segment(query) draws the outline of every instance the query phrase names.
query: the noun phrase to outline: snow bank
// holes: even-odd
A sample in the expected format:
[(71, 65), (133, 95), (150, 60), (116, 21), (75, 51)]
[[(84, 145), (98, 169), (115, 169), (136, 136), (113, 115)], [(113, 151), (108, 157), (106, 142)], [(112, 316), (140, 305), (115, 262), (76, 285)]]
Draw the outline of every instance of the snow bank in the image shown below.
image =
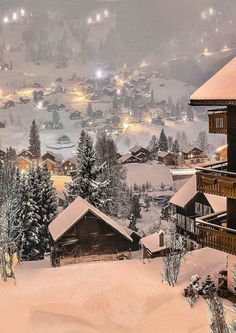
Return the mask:
[(183, 289), (189, 281), (190, 277), (195, 274), (204, 275), (217, 272), (225, 267), (226, 255), (221, 252), (210, 249), (201, 249), (189, 254), (181, 272), (179, 285), (175, 288), (169, 287), (161, 282), (162, 263), (160, 258), (152, 260), (150, 264), (143, 264), (138, 260), (111, 262), (105, 262), (87, 263), (56, 268), (51, 268), (47, 260), (39, 262), (22, 263), (17, 269), (17, 286), (10, 283), (0, 287), (0, 316), (1, 326), (6, 332), (33, 333), (99, 333), (148, 333), (152, 332), (165, 333), (205, 333), (209, 332), (209, 317), (206, 303), (201, 299), (192, 310), (182, 294)]

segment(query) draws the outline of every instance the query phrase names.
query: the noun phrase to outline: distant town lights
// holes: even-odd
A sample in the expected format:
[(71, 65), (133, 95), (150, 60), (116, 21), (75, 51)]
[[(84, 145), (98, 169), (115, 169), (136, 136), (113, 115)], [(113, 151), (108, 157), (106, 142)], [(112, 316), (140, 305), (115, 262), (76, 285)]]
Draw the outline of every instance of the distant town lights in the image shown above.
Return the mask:
[(25, 16), (25, 11), (26, 10), (22, 9), (19, 11), (21, 12), (21, 16)]
[(213, 8), (209, 8), (209, 14), (210, 16), (214, 15), (214, 9)]
[(92, 24), (92, 18), (90, 16), (87, 20), (88, 25), (89, 24)]
[(107, 18), (109, 15), (109, 13), (107, 9), (106, 10), (105, 8), (104, 13), (105, 18)]
[(96, 21), (99, 22), (101, 21), (101, 16), (98, 12), (96, 15)]
[(6, 23), (10, 22), (9, 21), (9, 20), (8, 16), (7, 16), (3, 18), (3, 22)]
[(14, 21), (17, 20), (18, 17), (16, 12), (14, 12), (13, 11), (12, 18)]
[(99, 79), (101, 79), (103, 77), (103, 73), (99, 68), (96, 73), (96, 77)]

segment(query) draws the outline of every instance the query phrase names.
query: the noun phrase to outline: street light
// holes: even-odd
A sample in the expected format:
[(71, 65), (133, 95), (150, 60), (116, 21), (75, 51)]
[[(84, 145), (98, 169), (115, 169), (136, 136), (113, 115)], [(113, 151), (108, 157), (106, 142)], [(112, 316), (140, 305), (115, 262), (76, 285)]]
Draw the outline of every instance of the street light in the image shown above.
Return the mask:
[(9, 19), (7, 15), (6, 17), (4, 17), (3, 21), (4, 23), (8, 23), (9, 21)]
[(101, 16), (98, 12), (96, 15), (96, 21), (99, 22), (101, 21)]

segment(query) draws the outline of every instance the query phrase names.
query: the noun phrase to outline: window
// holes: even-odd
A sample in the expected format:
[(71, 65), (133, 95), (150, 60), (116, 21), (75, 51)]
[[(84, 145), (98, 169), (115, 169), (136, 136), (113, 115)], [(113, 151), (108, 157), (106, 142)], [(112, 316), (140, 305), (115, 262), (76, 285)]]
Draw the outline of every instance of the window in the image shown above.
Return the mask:
[(224, 119), (222, 118), (217, 118), (216, 117), (215, 122), (216, 129), (220, 129), (224, 128)]
[(159, 246), (162, 247), (164, 246), (164, 233), (160, 233), (159, 238)]
[(201, 203), (195, 202), (195, 214), (198, 215), (202, 215), (203, 213), (203, 205)]
[(207, 206), (208, 205), (203, 205), (203, 207), (204, 213), (202, 214), (207, 215), (211, 214), (211, 207)]

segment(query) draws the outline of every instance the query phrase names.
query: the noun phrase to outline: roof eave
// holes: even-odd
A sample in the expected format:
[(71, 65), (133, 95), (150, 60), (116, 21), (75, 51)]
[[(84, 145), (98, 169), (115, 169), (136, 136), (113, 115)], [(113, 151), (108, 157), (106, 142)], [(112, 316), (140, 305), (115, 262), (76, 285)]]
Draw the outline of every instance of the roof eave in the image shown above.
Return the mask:
[(213, 99), (190, 99), (189, 105), (194, 106), (235, 106), (236, 104), (236, 100), (223, 100)]

